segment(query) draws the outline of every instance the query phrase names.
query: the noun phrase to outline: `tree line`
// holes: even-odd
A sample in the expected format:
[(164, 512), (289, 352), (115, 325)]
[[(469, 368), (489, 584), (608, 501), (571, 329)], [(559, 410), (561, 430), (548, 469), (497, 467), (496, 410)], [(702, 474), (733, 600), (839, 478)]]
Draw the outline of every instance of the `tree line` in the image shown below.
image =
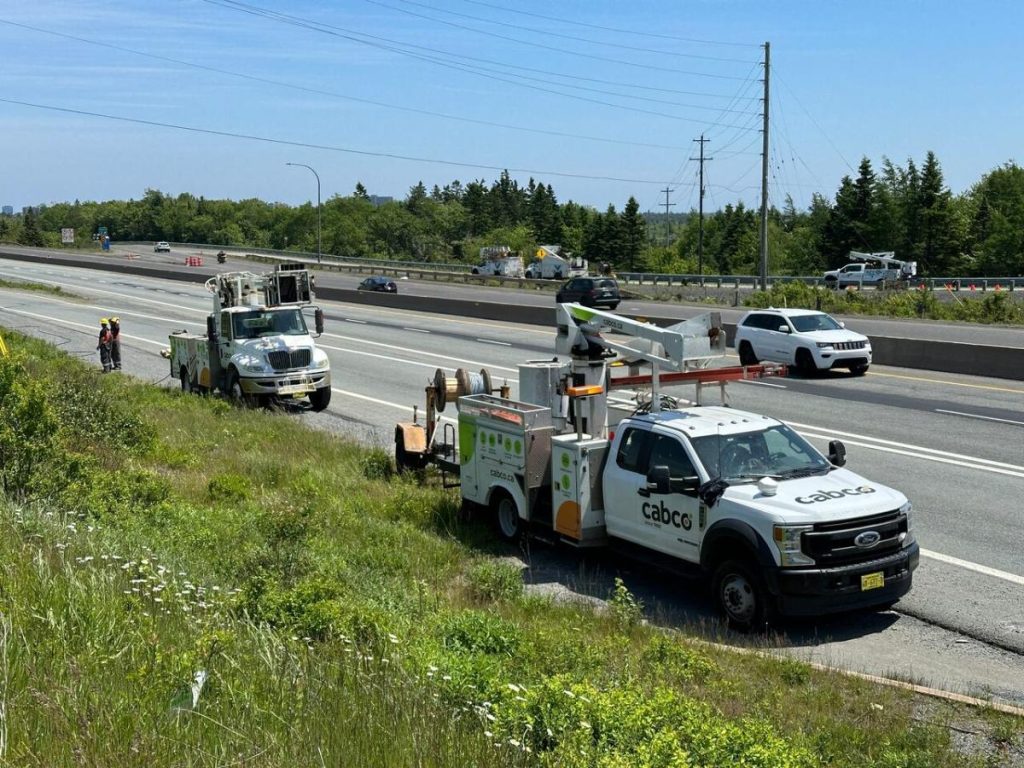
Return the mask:
[[(696, 274), (700, 220), (694, 212), (650, 222), (632, 196), (619, 212), (612, 204), (602, 211), (570, 201), (560, 204), (552, 186), (532, 179), (523, 187), (505, 171), (495, 180), (454, 181), (428, 190), (422, 181), (412, 187), (404, 200), (375, 204), (361, 182), (350, 196), (335, 195), (322, 204), (322, 251), (344, 257), (475, 263), (481, 246), (503, 244), (528, 255), (540, 244), (558, 244), (595, 262), (608, 262), (617, 270)], [(991, 171), (964, 193), (955, 196), (946, 186), (938, 159), (930, 151), (919, 168), (911, 158), (903, 167), (885, 158), (877, 172), (868, 157), (861, 160), (856, 178), (844, 175), (832, 200), (815, 193), (807, 210), (798, 211), (788, 195), (781, 208), (772, 205), (768, 214), (769, 272), (781, 275), (811, 275), (845, 264), (850, 251), (894, 251), (897, 258), (917, 261), (920, 275), (1018, 276), (1024, 274), (1024, 170), (1012, 161)], [(61, 203), (37, 206), (13, 216), (0, 216), (0, 241), (40, 246), (60, 246), (60, 228), (74, 227), (78, 246), (85, 244), (103, 226), (114, 241), (167, 241), (316, 252), (317, 212), (313, 203), (295, 206), (257, 200), (211, 200), (186, 193), (172, 196), (150, 188), (140, 200)], [(739, 202), (704, 215), (703, 260), (704, 274), (753, 274), (759, 270), (759, 212)]]

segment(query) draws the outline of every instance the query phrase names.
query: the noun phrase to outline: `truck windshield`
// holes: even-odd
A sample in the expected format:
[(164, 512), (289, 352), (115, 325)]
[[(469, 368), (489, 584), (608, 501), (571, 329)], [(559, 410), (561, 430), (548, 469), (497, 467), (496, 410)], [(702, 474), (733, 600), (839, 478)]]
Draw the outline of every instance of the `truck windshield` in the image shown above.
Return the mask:
[(233, 335), (234, 339), (250, 339), (268, 336), (285, 335), (308, 335), (308, 330), (301, 312), (298, 308), (283, 308), (279, 309), (254, 310), (242, 313), (236, 313), (232, 315)]
[(761, 431), (724, 435), (711, 435), (691, 439), (700, 460), (710, 477), (733, 481), (753, 480), (768, 476), (778, 479), (790, 478), (827, 472), (830, 467), (829, 461), (803, 438), (786, 425), (777, 425)]

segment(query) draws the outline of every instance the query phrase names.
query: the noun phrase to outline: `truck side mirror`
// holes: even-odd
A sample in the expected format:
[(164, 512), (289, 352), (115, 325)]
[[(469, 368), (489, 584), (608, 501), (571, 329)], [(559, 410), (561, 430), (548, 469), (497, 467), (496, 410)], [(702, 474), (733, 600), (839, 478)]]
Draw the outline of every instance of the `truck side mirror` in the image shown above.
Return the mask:
[(844, 466), (846, 462), (846, 451), (845, 446), (842, 441), (836, 440), (832, 440), (829, 444), (829, 452), (828, 457), (831, 463), (836, 466)]
[(324, 331), (324, 318), (323, 309), (317, 308), (314, 313), (315, 329), (318, 336), (322, 335)]
[(669, 469), (666, 465), (658, 465), (650, 469), (647, 476), (647, 490), (654, 493), (663, 494), (669, 494), (671, 491), (671, 485)]
[(212, 347), (216, 347), (219, 342), (218, 319), (215, 315), (208, 315), (206, 323), (207, 336)]

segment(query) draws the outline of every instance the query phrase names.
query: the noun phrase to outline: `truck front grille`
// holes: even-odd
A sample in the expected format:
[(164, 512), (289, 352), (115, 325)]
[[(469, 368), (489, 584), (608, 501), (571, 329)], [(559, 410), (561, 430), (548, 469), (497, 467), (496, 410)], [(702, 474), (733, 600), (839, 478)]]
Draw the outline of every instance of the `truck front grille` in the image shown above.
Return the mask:
[[(802, 550), (824, 568), (880, 558), (899, 550), (907, 530), (907, 516), (896, 510), (872, 516), (830, 523), (821, 523), (814, 525), (813, 531), (803, 534), (802, 541)], [(876, 532), (880, 538), (872, 547), (857, 546), (856, 540), (859, 535), (870, 531)]]
[(276, 370), (287, 370), (297, 368), (305, 368), (309, 366), (311, 362), (311, 350), (306, 348), (291, 350), (277, 350), (269, 352), (267, 356), (269, 364)]

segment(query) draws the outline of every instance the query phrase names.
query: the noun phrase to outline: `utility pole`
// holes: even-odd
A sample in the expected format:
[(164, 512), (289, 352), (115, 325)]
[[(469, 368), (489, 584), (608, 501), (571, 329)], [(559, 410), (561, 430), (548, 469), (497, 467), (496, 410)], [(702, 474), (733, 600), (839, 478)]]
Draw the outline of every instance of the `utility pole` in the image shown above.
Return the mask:
[(698, 246), (698, 271), (702, 285), (703, 283), (703, 205), (705, 192), (704, 177), (704, 162), (714, 158), (705, 158), (704, 153), (704, 144), (710, 142), (702, 134), (700, 138), (692, 141), (699, 143), (700, 147), (699, 158), (689, 158), (692, 160), (699, 159), (699, 223)]
[(666, 220), (666, 235), (665, 242), (666, 248), (670, 243), (670, 223), (668, 217), (670, 207), (675, 205), (675, 203), (669, 203), (669, 194), (674, 191), (668, 187), (661, 191), (665, 194), (665, 202), (661, 205), (665, 208)]
[(767, 290), (768, 232), (768, 165), (769, 143), (770, 43), (766, 41), (764, 45), (763, 137), (762, 156), (762, 193), (760, 217), (760, 290)]

